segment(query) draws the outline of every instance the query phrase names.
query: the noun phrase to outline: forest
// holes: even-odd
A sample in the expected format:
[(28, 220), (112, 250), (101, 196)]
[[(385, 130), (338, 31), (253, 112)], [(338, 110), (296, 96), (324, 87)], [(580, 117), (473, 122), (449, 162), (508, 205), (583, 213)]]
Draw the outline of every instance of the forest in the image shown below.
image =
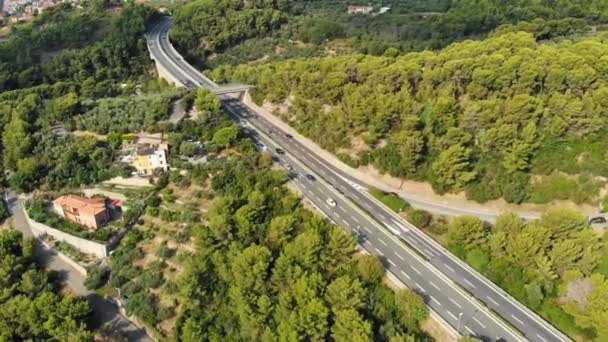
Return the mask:
[[(327, 0), (286, 2), (278, 1), (258, 1), (244, 5), (240, 1), (226, 0), (198, 0), (175, 6), (174, 25), (170, 36), (190, 62), (203, 67), (214, 67), (224, 64), (234, 65), (259, 60), (279, 60), (297, 57), (308, 57), (325, 55), (361, 53), (379, 56), (389, 49), (391, 54), (442, 48), (453, 42), (469, 38), (482, 38), (494, 31), (507, 32), (524, 31), (532, 33), (538, 40), (552, 39), (557, 37), (584, 35), (593, 30), (605, 30), (608, 19), (608, 5), (602, 0), (585, 1), (577, 0), (526, 1), (472, 0), (449, 1), (445, 0), (427, 1), (372, 1), (364, 4), (372, 5), (375, 14), (382, 6), (391, 7), (385, 14), (353, 15), (347, 13), (347, 6), (354, 4), (348, 1), (331, 1)], [(223, 15), (227, 20), (216, 20)]]
[[(83, 13), (67, 4), (45, 13), (30, 24), (10, 35), (7, 41), (0, 44), (0, 91), (71, 81), (78, 84), (87, 91), (101, 90), (105, 87), (111, 88), (115, 82), (144, 74), (146, 65), (150, 63), (146, 48), (144, 34), (147, 23), (155, 17), (156, 13), (152, 8), (125, 1), (117, 18), (108, 18), (104, 9), (90, 10), (91, 14)], [(108, 31), (96, 41), (90, 42), (93, 30), (102, 23), (109, 28), (103, 29)], [(42, 52), (53, 52), (57, 54), (42, 63)]]
[(189, 260), (187, 270), (180, 286), (182, 295), (188, 299), (180, 329), (180, 336), (186, 341), (226, 338), (233, 340), (309, 340), (401, 341), (424, 338), (419, 325), (428, 315), (424, 302), (414, 293), (407, 289), (394, 292), (383, 283), (384, 267), (376, 257), (355, 254), (355, 240), (349, 233), (302, 208), (297, 197), (283, 186), (286, 179), (283, 171), (272, 170), (269, 158), (259, 155), (253, 160), (246, 158), (225, 162), (213, 174), (211, 185), (217, 195), (205, 218), (206, 224), (194, 230), (197, 253)]
[(254, 101), (289, 105), (289, 110), (277, 113), (299, 131), (332, 152), (348, 151), (354, 141), (364, 141), (364, 147), (342, 157), (353, 166), (370, 165), (393, 176), (430, 182), (438, 193), (466, 191), (469, 198), (480, 201), (502, 198), (509, 202), (519, 203), (532, 200), (541, 204), (556, 199), (571, 199), (579, 203), (597, 201), (602, 181), (598, 176), (605, 177), (608, 173), (604, 160), (607, 142), (605, 132), (608, 116), (608, 83), (607, 34), (601, 33), (582, 41), (538, 42), (531, 33), (509, 32), (485, 40), (456, 43), (442, 50), (411, 53), (396, 57), (360, 55), (325, 58), (297, 59), (275, 63), (219, 67), (209, 73), (217, 82), (236, 81), (254, 84), (252, 95)]
[(604, 23), (608, 22), (608, 4), (602, 0), (559, 0), (537, 1), (515, 0), (506, 1), (496, 0), (456, 0), (451, 3), (450, 9), (443, 16), (430, 17), (431, 38), (450, 41), (459, 38), (472, 36), (488, 32), (502, 24), (516, 24), (522, 21), (530, 22), (539, 19), (550, 21), (568, 18), (578, 18), (586, 20), (590, 24)]
[(248, 38), (266, 34), (275, 29), (285, 20), (285, 15), (280, 9), (285, 6), (282, 0), (256, 0), (244, 2), (239, 0), (219, 0), (215, 1), (198, 0), (185, 3), (176, 9), (172, 18), (172, 28), (170, 34), (172, 42), (185, 52), (185, 56), (192, 59), (204, 60), (208, 54), (225, 48)]
[[(72, 136), (64, 131), (78, 128), (107, 133), (143, 130), (169, 115), (169, 103), (178, 92), (164, 92), (162, 97), (154, 98), (146, 93), (157, 93), (168, 87), (145, 75), (150, 62), (143, 35), (147, 22), (154, 19), (156, 12), (151, 8), (125, 1), (119, 8), (108, 3), (114, 10), (110, 18), (106, 7), (85, 13), (68, 5), (61, 5), (58, 9), (42, 13), (32, 23), (22, 25), (0, 45), (0, 61), (13, 60), (19, 63), (0, 63), (0, 120), (2, 152), (3, 181), (19, 192), (29, 192), (37, 188), (58, 189), (99, 182), (118, 174), (123, 170), (111, 166), (119, 147), (93, 138)], [(55, 56), (40, 64), (41, 51), (57, 50)], [(102, 25), (105, 33), (94, 39), (90, 37), (94, 29)], [(10, 180), (4, 179), (5, 171), (9, 172)], [(140, 96), (130, 97), (134, 93), (144, 93)], [(114, 116), (108, 116), (108, 111), (112, 111)]]
[(85, 323), (91, 312), (91, 307), (86, 299), (61, 294), (53, 279), (53, 275), (49, 274), (38, 266), (33, 260), (33, 240), (24, 240), (20, 232), (10, 230), (0, 230), (0, 275), (0, 294), (0, 340), (6, 341), (49, 340), (81, 342), (88, 341), (93, 341), (93, 334), (88, 329)]
[(499, 216), (493, 228), (483, 223), (479, 218), (471, 216), (459, 217), (450, 222), (447, 228), (447, 245), (450, 250), (513, 296), (572, 336), (582, 337), (586, 340), (603, 341), (608, 339), (608, 322), (605, 318), (608, 313), (608, 233), (601, 237), (589, 227), (585, 217), (574, 211), (563, 209), (552, 209), (545, 212), (540, 219), (525, 224), (517, 215), (506, 213)]

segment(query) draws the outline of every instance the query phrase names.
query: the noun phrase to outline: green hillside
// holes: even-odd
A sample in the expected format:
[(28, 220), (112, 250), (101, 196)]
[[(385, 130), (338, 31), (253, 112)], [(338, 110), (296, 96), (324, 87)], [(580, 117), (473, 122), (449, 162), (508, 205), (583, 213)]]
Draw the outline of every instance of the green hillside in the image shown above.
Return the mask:
[(577, 42), (566, 40), (538, 42), (531, 33), (517, 32), (496, 36), (480, 41), (464, 41), (435, 52), (427, 51), (394, 57), (360, 55), (331, 58), (298, 59), (255, 66), (221, 67), (210, 73), (218, 81), (240, 81), (254, 84), (253, 96), (260, 104), (264, 99), (279, 104), (289, 99), (289, 112), (282, 117), (298, 130), (332, 152), (350, 147), (353, 137), (366, 141), (367, 149), (343, 158), (355, 166), (370, 164), (383, 172), (403, 178), (430, 181), (438, 193), (466, 190), (470, 198), (481, 201), (503, 197), (510, 202), (532, 201), (541, 203), (556, 199), (572, 199), (579, 203), (596, 201), (603, 183), (597, 176), (608, 176), (605, 153), (608, 142), (605, 132), (608, 116), (608, 36), (605, 32)]

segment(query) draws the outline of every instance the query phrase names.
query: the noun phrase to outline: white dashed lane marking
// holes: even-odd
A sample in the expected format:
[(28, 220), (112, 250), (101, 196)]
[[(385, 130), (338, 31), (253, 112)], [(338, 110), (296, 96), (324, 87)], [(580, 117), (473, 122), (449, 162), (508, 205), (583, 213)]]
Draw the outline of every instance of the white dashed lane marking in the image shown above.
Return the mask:
[(499, 303), (491, 297), (487, 296), (486, 297), (487, 299), (497, 306), (499, 306)]
[(480, 321), (475, 317), (472, 317), (473, 320), (483, 328), (486, 329), (487, 327)]
[(524, 322), (512, 314), (510, 316), (519, 323), (523, 325), (524, 325)]
[(410, 266), (417, 274), (421, 275), (422, 273), (415, 267), (411, 265)]
[(454, 299), (450, 298), (449, 299), (454, 305), (460, 309), (462, 309), (462, 307), (458, 302), (457, 303)]
[(436, 290), (440, 291), (440, 289), (434, 282), (430, 281), (429, 280), (430, 285), (434, 287)]
[(469, 279), (464, 278), (464, 280), (467, 284), (473, 288), (475, 288), (477, 287), (468, 280)]

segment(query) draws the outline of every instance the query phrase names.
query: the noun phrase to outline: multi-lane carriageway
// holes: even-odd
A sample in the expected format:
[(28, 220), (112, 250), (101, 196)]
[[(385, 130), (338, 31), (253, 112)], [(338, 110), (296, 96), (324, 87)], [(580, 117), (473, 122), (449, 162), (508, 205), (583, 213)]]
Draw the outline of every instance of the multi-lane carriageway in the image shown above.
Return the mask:
[[(280, 158), (280, 164), (287, 168), (290, 179), (304, 195), (326, 214), (334, 222), (357, 235), (361, 246), (370, 253), (379, 256), (387, 268), (394, 276), (421, 295), (429, 306), (461, 334), (473, 336), (490, 341), (571, 341), (565, 335), (450, 253), (429, 237), (369, 195), (364, 184), (359, 183), (345, 172), (325, 161), (297, 139), (288, 134), (241, 102), (229, 96), (221, 95), (223, 105), (252, 135), (258, 144)], [(185, 61), (172, 46), (168, 38), (169, 20), (165, 18), (152, 28), (147, 35), (149, 49), (154, 59), (164, 65), (176, 78), (184, 81), (186, 88), (196, 88), (203, 86), (215, 90), (221, 87), (202, 75)], [(275, 152), (278, 147), (286, 152), (279, 155)], [(329, 198), (335, 200), (335, 205), (327, 204)], [(313, 181), (305, 175), (313, 175)]]

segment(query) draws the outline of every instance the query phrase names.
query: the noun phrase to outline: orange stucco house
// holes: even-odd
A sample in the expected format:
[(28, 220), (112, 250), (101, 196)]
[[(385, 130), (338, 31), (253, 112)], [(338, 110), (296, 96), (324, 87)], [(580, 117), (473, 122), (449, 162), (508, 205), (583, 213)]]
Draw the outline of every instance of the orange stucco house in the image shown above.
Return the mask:
[(74, 195), (65, 195), (58, 198), (53, 201), (53, 207), (56, 213), (68, 220), (79, 224), (91, 230), (96, 230), (106, 223), (110, 220), (110, 214), (106, 204), (106, 199), (102, 198), (90, 198)]

